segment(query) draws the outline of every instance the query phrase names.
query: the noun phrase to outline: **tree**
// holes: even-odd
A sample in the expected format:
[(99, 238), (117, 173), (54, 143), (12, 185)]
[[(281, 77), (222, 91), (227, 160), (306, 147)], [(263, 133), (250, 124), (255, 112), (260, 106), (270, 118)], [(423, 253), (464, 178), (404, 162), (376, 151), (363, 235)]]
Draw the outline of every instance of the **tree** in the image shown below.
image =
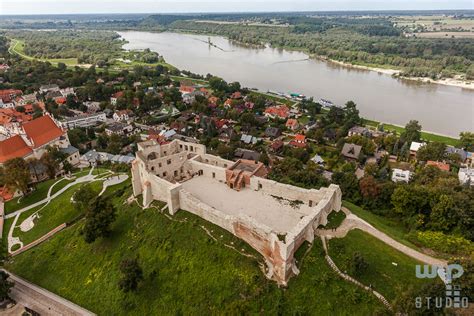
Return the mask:
[(473, 152), (474, 150), (474, 132), (461, 132), (460, 135), (460, 143), (463, 148), (468, 151)]
[(18, 190), (25, 194), (26, 194), (28, 189), (28, 185), (30, 181), (30, 173), (29, 168), (27, 164), (23, 158), (15, 158), (5, 162), (2, 174), (3, 182), (10, 190), (14, 191)]
[(143, 273), (142, 269), (139, 264), (138, 259), (124, 259), (120, 264), (120, 272), (123, 274), (119, 282), (119, 287), (122, 291), (126, 293), (132, 291), (136, 291), (138, 287), (139, 282), (143, 280)]
[(59, 170), (60, 168), (60, 164), (66, 157), (67, 156), (56, 147), (48, 147), (46, 153), (44, 153), (40, 160), (46, 167), (49, 179), (50, 178), (54, 178)]
[(430, 142), (430, 143), (423, 145), (417, 152), (417, 160), (422, 161), (426, 161), (430, 160), (435, 161), (442, 161), (446, 156), (446, 144), (438, 142)]
[(403, 142), (408, 142), (409, 144), (414, 141), (420, 141), (421, 135), (421, 131), (422, 127), (417, 120), (411, 120), (406, 124), (405, 129), (401, 136)]
[(86, 213), (85, 220), (85, 224), (82, 231), (86, 242), (90, 243), (94, 242), (97, 238), (101, 237), (105, 237), (109, 235), (111, 229), (110, 228), (111, 223), (115, 220), (116, 216), (116, 210), (111, 201), (102, 197), (98, 197), (89, 205)]
[(94, 192), (89, 184), (88, 184), (81, 186), (74, 194), (74, 205), (77, 210), (81, 212), (85, 212), (96, 197), (97, 194)]
[(14, 284), (8, 280), (9, 275), (5, 272), (4, 271), (0, 271), (0, 302), (4, 300), (8, 299), (10, 291)]
[(354, 252), (351, 259), (351, 263), (350, 266), (352, 274), (357, 277), (364, 273), (367, 269), (369, 265), (361, 253), (357, 252)]
[(439, 200), (433, 207), (430, 216), (430, 225), (433, 230), (448, 232), (455, 226), (458, 221), (455, 211), (454, 202), (453, 198), (450, 195), (442, 194), (439, 199)]

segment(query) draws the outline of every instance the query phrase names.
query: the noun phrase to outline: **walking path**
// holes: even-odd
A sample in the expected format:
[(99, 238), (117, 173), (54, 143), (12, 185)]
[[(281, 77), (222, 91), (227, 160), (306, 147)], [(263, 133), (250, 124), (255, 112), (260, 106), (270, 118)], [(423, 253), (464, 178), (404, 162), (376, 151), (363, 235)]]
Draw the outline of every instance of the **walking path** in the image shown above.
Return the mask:
[(327, 248), (326, 239), (324, 236), (321, 236), (321, 241), (322, 239), (323, 246), (325, 253), (325, 258), (331, 268), (341, 277), (350, 282), (351, 282), (364, 289), (371, 292), (373, 294), (390, 310), (392, 310), (392, 308), (390, 304), (384, 296), (378, 292), (367, 286), (358, 281), (347, 274), (344, 273), (340, 271), (340, 270), (329, 255)]
[(339, 227), (334, 231), (321, 229), (317, 230), (317, 234), (328, 239), (335, 238), (344, 238), (351, 229), (359, 229), (370, 234), (388, 245), (409, 256), (419, 261), (430, 265), (434, 265), (442, 267), (447, 267), (447, 261), (431, 257), (431, 256), (424, 254), (400, 243), (374, 227), (364, 220), (352, 213), (347, 208), (343, 207), (342, 210), (346, 215), (346, 217)]
[[(103, 180), (104, 173), (97, 175), (93, 175), (94, 167), (90, 169), (88, 174), (78, 178), (65, 186), (52, 195), (51, 195), (53, 187), (58, 183), (65, 179), (61, 179), (55, 182), (49, 189), (46, 198), (40, 201), (5, 216), (5, 218), (10, 218), (15, 217), (8, 234), (8, 251), (10, 254), (21, 251), (24, 247), (23, 242), (17, 237), (12, 236), (14, 231), (17, 226), (17, 222), (21, 214), (38, 206), (43, 205), (40, 209), (23, 221), (19, 228), (23, 231), (28, 231), (34, 227), (34, 219), (38, 217), (38, 213), (48, 205), (52, 200), (60, 195), (76, 184)], [(102, 190), (99, 195), (100, 196), (106, 191), (107, 187), (122, 183), (128, 179), (128, 175), (118, 175), (116, 176), (112, 176), (104, 180)], [(19, 250), (14, 251), (11, 249), (16, 245), (20, 246)], [(38, 241), (42, 241), (43, 236), (38, 239)], [(54, 230), (53, 234), (58, 232)], [(25, 246), (25, 247), (29, 247), (29, 245)]]
[(31, 283), (3, 269), (2, 270), (9, 274), (10, 280), (14, 282), (14, 285), (10, 293), (10, 297), (22, 306), (29, 308), (42, 315), (69, 315), (73, 316), (77, 315), (86, 316), (91, 316), (95, 314), (57, 295)]

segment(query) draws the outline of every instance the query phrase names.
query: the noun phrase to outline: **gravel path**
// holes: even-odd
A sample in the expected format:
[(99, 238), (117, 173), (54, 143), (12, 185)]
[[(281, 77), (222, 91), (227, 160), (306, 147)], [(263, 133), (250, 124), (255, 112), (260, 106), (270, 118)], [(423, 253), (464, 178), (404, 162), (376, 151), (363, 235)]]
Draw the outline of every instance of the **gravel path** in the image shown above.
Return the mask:
[(347, 208), (343, 207), (342, 210), (347, 216), (338, 228), (334, 231), (321, 229), (316, 232), (321, 236), (323, 236), (327, 239), (336, 238), (344, 238), (351, 229), (359, 229), (370, 234), (388, 245), (409, 256), (419, 261), (430, 265), (434, 265), (443, 267), (447, 266), (447, 261), (435, 258), (420, 252), (400, 243), (374, 227), (364, 220), (352, 213)]

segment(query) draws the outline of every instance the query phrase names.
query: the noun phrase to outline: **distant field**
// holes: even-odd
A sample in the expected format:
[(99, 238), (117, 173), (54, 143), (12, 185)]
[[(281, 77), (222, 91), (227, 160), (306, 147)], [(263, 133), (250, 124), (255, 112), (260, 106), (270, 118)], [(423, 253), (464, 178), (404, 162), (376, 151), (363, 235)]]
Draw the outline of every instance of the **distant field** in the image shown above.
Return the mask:
[(474, 19), (464, 18), (459, 19), (451, 17), (445, 16), (411, 16), (407, 17), (405, 16), (403, 17), (397, 17), (393, 20), (398, 26), (403, 27), (411, 27), (413, 28), (422, 27), (426, 29), (426, 31), (432, 31), (451, 30), (455, 29), (461, 31), (472, 31), (474, 28)]
[(428, 32), (416, 33), (417, 38), (418, 37), (427, 38), (474, 38), (474, 32), (470, 31), (456, 32), (445, 32), (439, 31), (441, 32)]

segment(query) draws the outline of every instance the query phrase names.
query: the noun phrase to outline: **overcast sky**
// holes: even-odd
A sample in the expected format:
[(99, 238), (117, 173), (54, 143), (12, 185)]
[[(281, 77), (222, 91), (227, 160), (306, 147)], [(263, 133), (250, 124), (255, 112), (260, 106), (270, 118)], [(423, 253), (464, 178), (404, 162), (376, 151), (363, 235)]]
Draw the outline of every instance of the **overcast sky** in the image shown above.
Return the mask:
[(114, 0), (0, 0), (0, 14), (53, 14), (76, 13), (152, 13), (195, 12), (241, 12), (248, 11), (252, 12), (261, 11), (321, 11), (344, 10), (433, 10), (456, 9), (474, 9), (474, 0), (290, 0), (244, 0), (238, 1), (232, 0)]

